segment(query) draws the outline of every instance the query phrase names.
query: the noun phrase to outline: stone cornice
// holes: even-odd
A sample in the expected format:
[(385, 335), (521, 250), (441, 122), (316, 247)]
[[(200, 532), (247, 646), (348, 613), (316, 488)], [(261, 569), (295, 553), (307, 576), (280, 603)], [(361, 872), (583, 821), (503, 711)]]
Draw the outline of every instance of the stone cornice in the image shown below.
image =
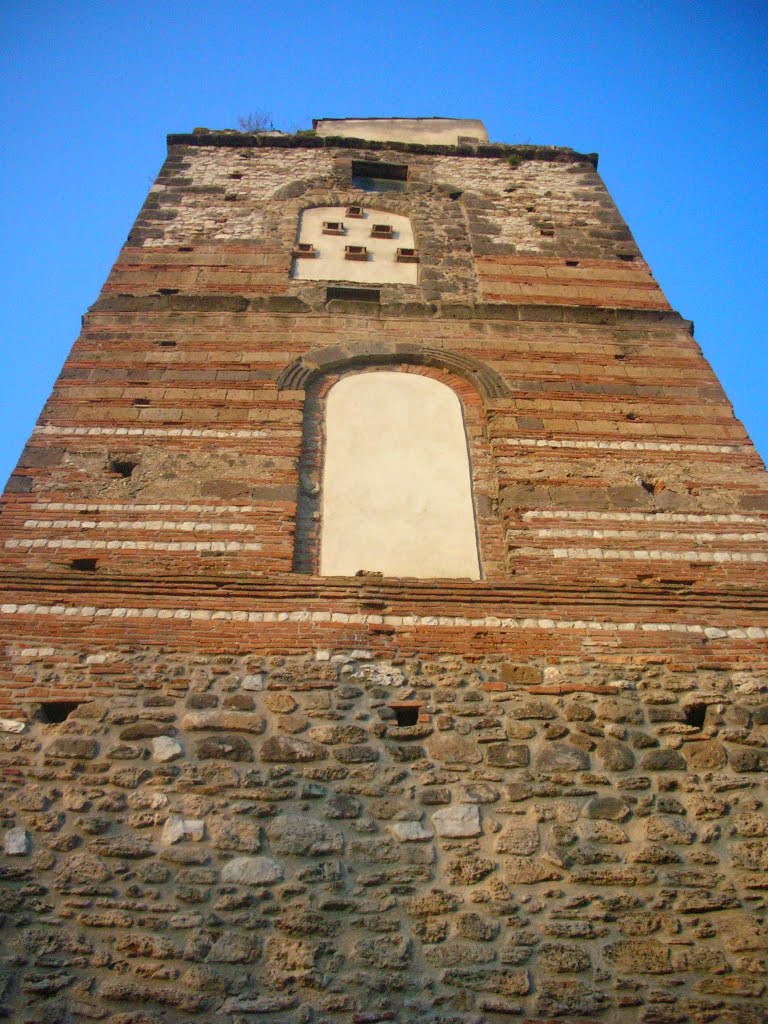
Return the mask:
[(138, 296), (109, 293), (101, 296), (89, 309), (88, 313), (121, 312), (272, 313), (301, 314), (361, 314), (367, 318), (402, 319), (498, 320), (588, 324), (610, 326), (677, 327), (693, 335), (693, 323), (672, 310), (654, 310), (629, 308), (493, 303), (446, 303), (397, 302), (383, 303), (342, 299), (333, 299), (315, 306), (296, 296), (274, 296), (251, 298), (239, 295), (186, 295), (182, 294)]
[(167, 136), (167, 147), (183, 146), (232, 148), (323, 149), (342, 149), (397, 152), (418, 155), (487, 158), (513, 158), (515, 162), (533, 160), (564, 163), (586, 163), (596, 168), (598, 163), (597, 153), (582, 154), (567, 147), (562, 147), (492, 143), (469, 146), (430, 145), (389, 141), (378, 141), (334, 136), (320, 137), (311, 132), (279, 135), (251, 134), (232, 130), (215, 131), (199, 128), (190, 133), (172, 133)]

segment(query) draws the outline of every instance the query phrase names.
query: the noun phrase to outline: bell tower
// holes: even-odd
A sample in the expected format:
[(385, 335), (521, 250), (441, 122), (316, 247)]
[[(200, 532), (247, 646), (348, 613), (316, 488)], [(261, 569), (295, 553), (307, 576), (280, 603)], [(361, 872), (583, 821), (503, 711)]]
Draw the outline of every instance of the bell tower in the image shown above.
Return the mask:
[(597, 156), (555, 147), (491, 143), (480, 121), (439, 118), (320, 119), (296, 134), (198, 130), (168, 136), (168, 155), (64, 366), (2, 498), (0, 521), (0, 758), (3, 800), (1, 1008), (9, 1020), (50, 1022), (336, 1024), (492, 1024), (508, 1020), (664, 1024), (765, 1021), (768, 716), (768, 476), (682, 315), (672, 310), (597, 173)]

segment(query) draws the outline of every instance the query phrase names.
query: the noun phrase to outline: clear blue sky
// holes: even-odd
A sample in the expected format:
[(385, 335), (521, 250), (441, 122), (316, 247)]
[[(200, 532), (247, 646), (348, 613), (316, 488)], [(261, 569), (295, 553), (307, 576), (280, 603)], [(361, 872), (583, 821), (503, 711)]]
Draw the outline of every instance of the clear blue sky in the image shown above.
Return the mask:
[(765, 459), (768, 455), (766, 320), (768, 17), (766, 5), (748, 0), (611, 2), (382, 0), (376, 4), (226, 2), (14, 2), (1, 0), (0, 19), (4, 71), (0, 88), (3, 137), (0, 173), (5, 218), (0, 271), (2, 334), (0, 485), (10, 472), (79, 328), (80, 316), (94, 299), (164, 158), (166, 133), (237, 126), (238, 116), (258, 110), (271, 112), (277, 128), (310, 128), (312, 116), (480, 116), (493, 140), (563, 145), (599, 153), (601, 174), (674, 308), (696, 322), (696, 336)]

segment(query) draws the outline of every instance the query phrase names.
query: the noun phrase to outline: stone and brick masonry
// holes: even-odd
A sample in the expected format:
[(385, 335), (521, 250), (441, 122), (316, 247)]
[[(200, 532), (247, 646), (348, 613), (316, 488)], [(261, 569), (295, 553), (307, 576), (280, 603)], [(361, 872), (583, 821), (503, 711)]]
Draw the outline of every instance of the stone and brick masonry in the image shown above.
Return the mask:
[[(683, 319), (671, 310), (596, 173), (596, 159), (567, 150), (518, 146), (426, 146), (301, 135), (264, 137), (203, 131), (169, 138), (168, 157), (62, 371), (4, 495), (0, 520), (0, 751), (2, 802), (0, 1005), (6, 1019), (31, 1024), (230, 1022), (234, 1024), (482, 1024), (512, 1020), (662, 1024), (766, 1022), (768, 687), (768, 476)], [(479, 581), (318, 576), (324, 397), (339, 376), (382, 366), (430, 375), (456, 390), (465, 414), (483, 578)], [(329, 297), (325, 283), (291, 278), (291, 253), (302, 208), (360, 203), (410, 217), (420, 254), (418, 286), (382, 284), (377, 302)], [(351, 187), (352, 160), (408, 164), (408, 190), (371, 195)]]

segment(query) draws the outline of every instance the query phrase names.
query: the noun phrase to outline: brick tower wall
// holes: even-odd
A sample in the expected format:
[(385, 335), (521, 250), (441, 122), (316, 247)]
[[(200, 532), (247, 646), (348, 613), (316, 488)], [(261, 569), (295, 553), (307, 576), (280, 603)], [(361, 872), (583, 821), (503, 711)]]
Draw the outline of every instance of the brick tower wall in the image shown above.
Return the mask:
[[(597, 174), (595, 157), (536, 146), (421, 146), (337, 138), (199, 133), (170, 137), (168, 157), (59, 377), (1, 501), (0, 746), (4, 814), (2, 1004), (11, 1020), (129, 1024), (190, 1021), (355, 1022), (603, 1021), (610, 1023), (764, 1022), (766, 839), (768, 477), (684, 320), (670, 308)], [(318, 576), (325, 396), (342, 375), (385, 368), (435, 377), (459, 395), (466, 425), (482, 580)], [(410, 217), (420, 257), (417, 285), (381, 284), (368, 301), (289, 274), (301, 210), (355, 203)], [(352, 161), (408, 164), (409, 191), (372, 194), (351, 188)]]

